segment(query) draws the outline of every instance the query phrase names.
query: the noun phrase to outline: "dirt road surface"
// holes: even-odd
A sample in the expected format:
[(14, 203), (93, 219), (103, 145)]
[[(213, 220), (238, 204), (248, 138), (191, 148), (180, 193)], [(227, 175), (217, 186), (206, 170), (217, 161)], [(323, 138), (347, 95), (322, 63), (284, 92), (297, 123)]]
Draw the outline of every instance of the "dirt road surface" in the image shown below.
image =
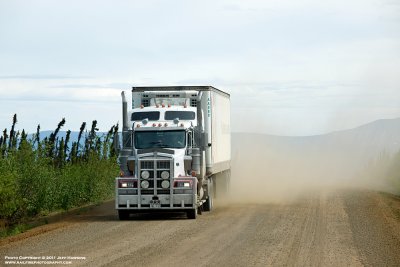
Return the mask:
[[(290, 202), (282, 203), (218, 205), (213, 212), (203, 214), (196, 220), (189, 220), (182, 214), (145, 215), (134, 216), (128, 221), (118, 221), (112, 203), (106, 203), (84, 214), (73, 216), (62, 222), (46, 225), (32, 230), (18, 238), (3, 240), (0, 246), (1, 265), (6, 263), (5, 257), (54, 257), (65, 256), (64, 261), (73, 263), (67, 266), (400, 266), (400, 199), (391, 196), (369, 191), (335, 191), (316, 192)], [(71, 259), (67, 257), (85, 257)]]

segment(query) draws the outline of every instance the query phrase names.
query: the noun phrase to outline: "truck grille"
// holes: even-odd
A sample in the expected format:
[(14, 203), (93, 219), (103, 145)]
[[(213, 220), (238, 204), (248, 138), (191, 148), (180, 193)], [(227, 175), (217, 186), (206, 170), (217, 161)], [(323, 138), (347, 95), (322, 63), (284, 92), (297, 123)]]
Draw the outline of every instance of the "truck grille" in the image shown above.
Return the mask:
[(157, 169), (164, 169), (169, 170), (170, 168), (170, 161), (157, 161)]
[[(172, 163), (172, 159), (160, 159), (154, 158), (156, 159), (151, 159), (145, 158), (147, 159), (139, 160), (139, 171), (138, 176), (140, 181), (147, 180), (149, 183), (149, 187), (145, 188), (141, 187), (141, 194), (146, 195), (155, 194), (153, 195), (162, 194), (169, 194), (171, 185), (172, 184), (171, 180), (173, 175), (173, 171), (172, 169), (173, 165)], [(167, 171), (169, 174), (169, 178), (164, 180), (168, 180), (170, 182), (170, 186), (167, 188), (162, 188), (161, 184), (162, 184), (163, 180), (161, 175), (163, 171)], [(146, 171), (149, 173), (149, 177), (146, 179), (142, 178), (142, 172)]]
[(141, 168), (142, 170), (146, 169), (149, 170), (153, 170), (154, 168), (154, 161), (141, 161)]

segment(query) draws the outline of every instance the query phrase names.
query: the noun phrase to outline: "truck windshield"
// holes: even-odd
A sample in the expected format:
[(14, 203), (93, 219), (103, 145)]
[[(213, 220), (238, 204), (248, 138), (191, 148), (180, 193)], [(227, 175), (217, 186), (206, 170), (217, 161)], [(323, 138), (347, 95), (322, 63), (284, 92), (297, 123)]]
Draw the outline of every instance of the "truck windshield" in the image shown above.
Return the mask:
[(184, 130), (174, 130), (170, 131), (135, 131), (135, 147), (138, 149), (143, 149), (160, 147), (165, 148), (184, 148), (186, 141), (186, 134)]
[(180, 119), (181, 120), (194, 120), (195, 118), (195, 112), (191, 111), (166, 111), (165, 114), (165, 120), (173, 120), (176, 118)]
[(140, 121), (144, 119), (149, 119), (147, 120), (152, 121), (159, 120), (160, 114), (160, 112), (156, 111), (151, 111), (147, 112), (136, 112), (132, 113), (131, 118), (132, 121)]

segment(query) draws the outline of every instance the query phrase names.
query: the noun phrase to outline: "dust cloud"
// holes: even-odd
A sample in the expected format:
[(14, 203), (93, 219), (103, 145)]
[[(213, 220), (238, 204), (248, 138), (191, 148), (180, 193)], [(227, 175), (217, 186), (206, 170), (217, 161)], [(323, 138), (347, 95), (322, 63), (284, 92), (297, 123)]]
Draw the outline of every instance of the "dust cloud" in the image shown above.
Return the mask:
[(232, 160), (230, 194), (230, 200), (236, 203), (272, 203), (292, 200), (303, 194), (328, 189), (358, 188), (384, 190), (386, 185), (378, 179), (368, 179), (361, 174), (371, 160), (382, 147), (374, 147), (367, 138), (366, 141), (360, 140), (360, 135), (342, 134), (333, 134), (320, 136), (302, 137), (282, 137), (259, 134), (233, 133), (232, 138)]

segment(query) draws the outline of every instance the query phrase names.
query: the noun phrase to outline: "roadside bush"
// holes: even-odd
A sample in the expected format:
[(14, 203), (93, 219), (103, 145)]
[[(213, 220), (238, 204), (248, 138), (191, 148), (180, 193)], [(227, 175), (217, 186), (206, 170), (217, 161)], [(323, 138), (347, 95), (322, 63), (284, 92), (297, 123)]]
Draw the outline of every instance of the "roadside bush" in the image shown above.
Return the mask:
[(18, 210), (20, 205), (19, 204), (19, 199), (14, 199), (17, 195), (16, 184), (16, 177), (15, 173), (9, 172), (4, 169), (4, 162), (1, 162), (0, 165), (0, 220), (2, 219), (6, 221), (10, 220), (14, 216)]
[(89, 158), (87, 162), (83, 162), (76, 164), (69, 164), (65, 166), (54, 181), (54, 190), (58, 199), (58, 200), (54, 202), (59, 204), (56, 208), (67, 209), (73, 207), (82, 205), (86, 203), (98, 202), (112, 197), (114, 188), (114, 179), (118, 173), (118, 167), (115, 158), (113, 160), (95, 159)]
[[(6, 225), (10, 225), (23, 221), (24, 219), (62, 209), (66, 209), (111, 198), (114, 191), (114, 179), (117, 175), (119, 169), (116, 162), (115, 152), (112, 146), (112, 135), (118, 132), (118, 125), (112, 127), (106, 136), (98, 136), (96, 125), (98, 121), (93, 121), (89, 134), (85, 137), (83, 132), (87, 123), (83, 123), (80, 130), (78, 142), (70, 144), (69, 139), (70, 131), (67, 132), (67, 138), (58, 139), (57, 135), (65, 122), (65, 118), (60, 122), (54, 132), (47, 138), (40, 140), (40, 125), (32, 140), (27, 140), (27, 135), (24, 130), (20, 133), (14, 129), (18, 119), (15, 114), (10, 132), (5, 129), (0, 139), (0, 221), (5, 221)], [(80, 141), (83, 137), (83, 145)]]

